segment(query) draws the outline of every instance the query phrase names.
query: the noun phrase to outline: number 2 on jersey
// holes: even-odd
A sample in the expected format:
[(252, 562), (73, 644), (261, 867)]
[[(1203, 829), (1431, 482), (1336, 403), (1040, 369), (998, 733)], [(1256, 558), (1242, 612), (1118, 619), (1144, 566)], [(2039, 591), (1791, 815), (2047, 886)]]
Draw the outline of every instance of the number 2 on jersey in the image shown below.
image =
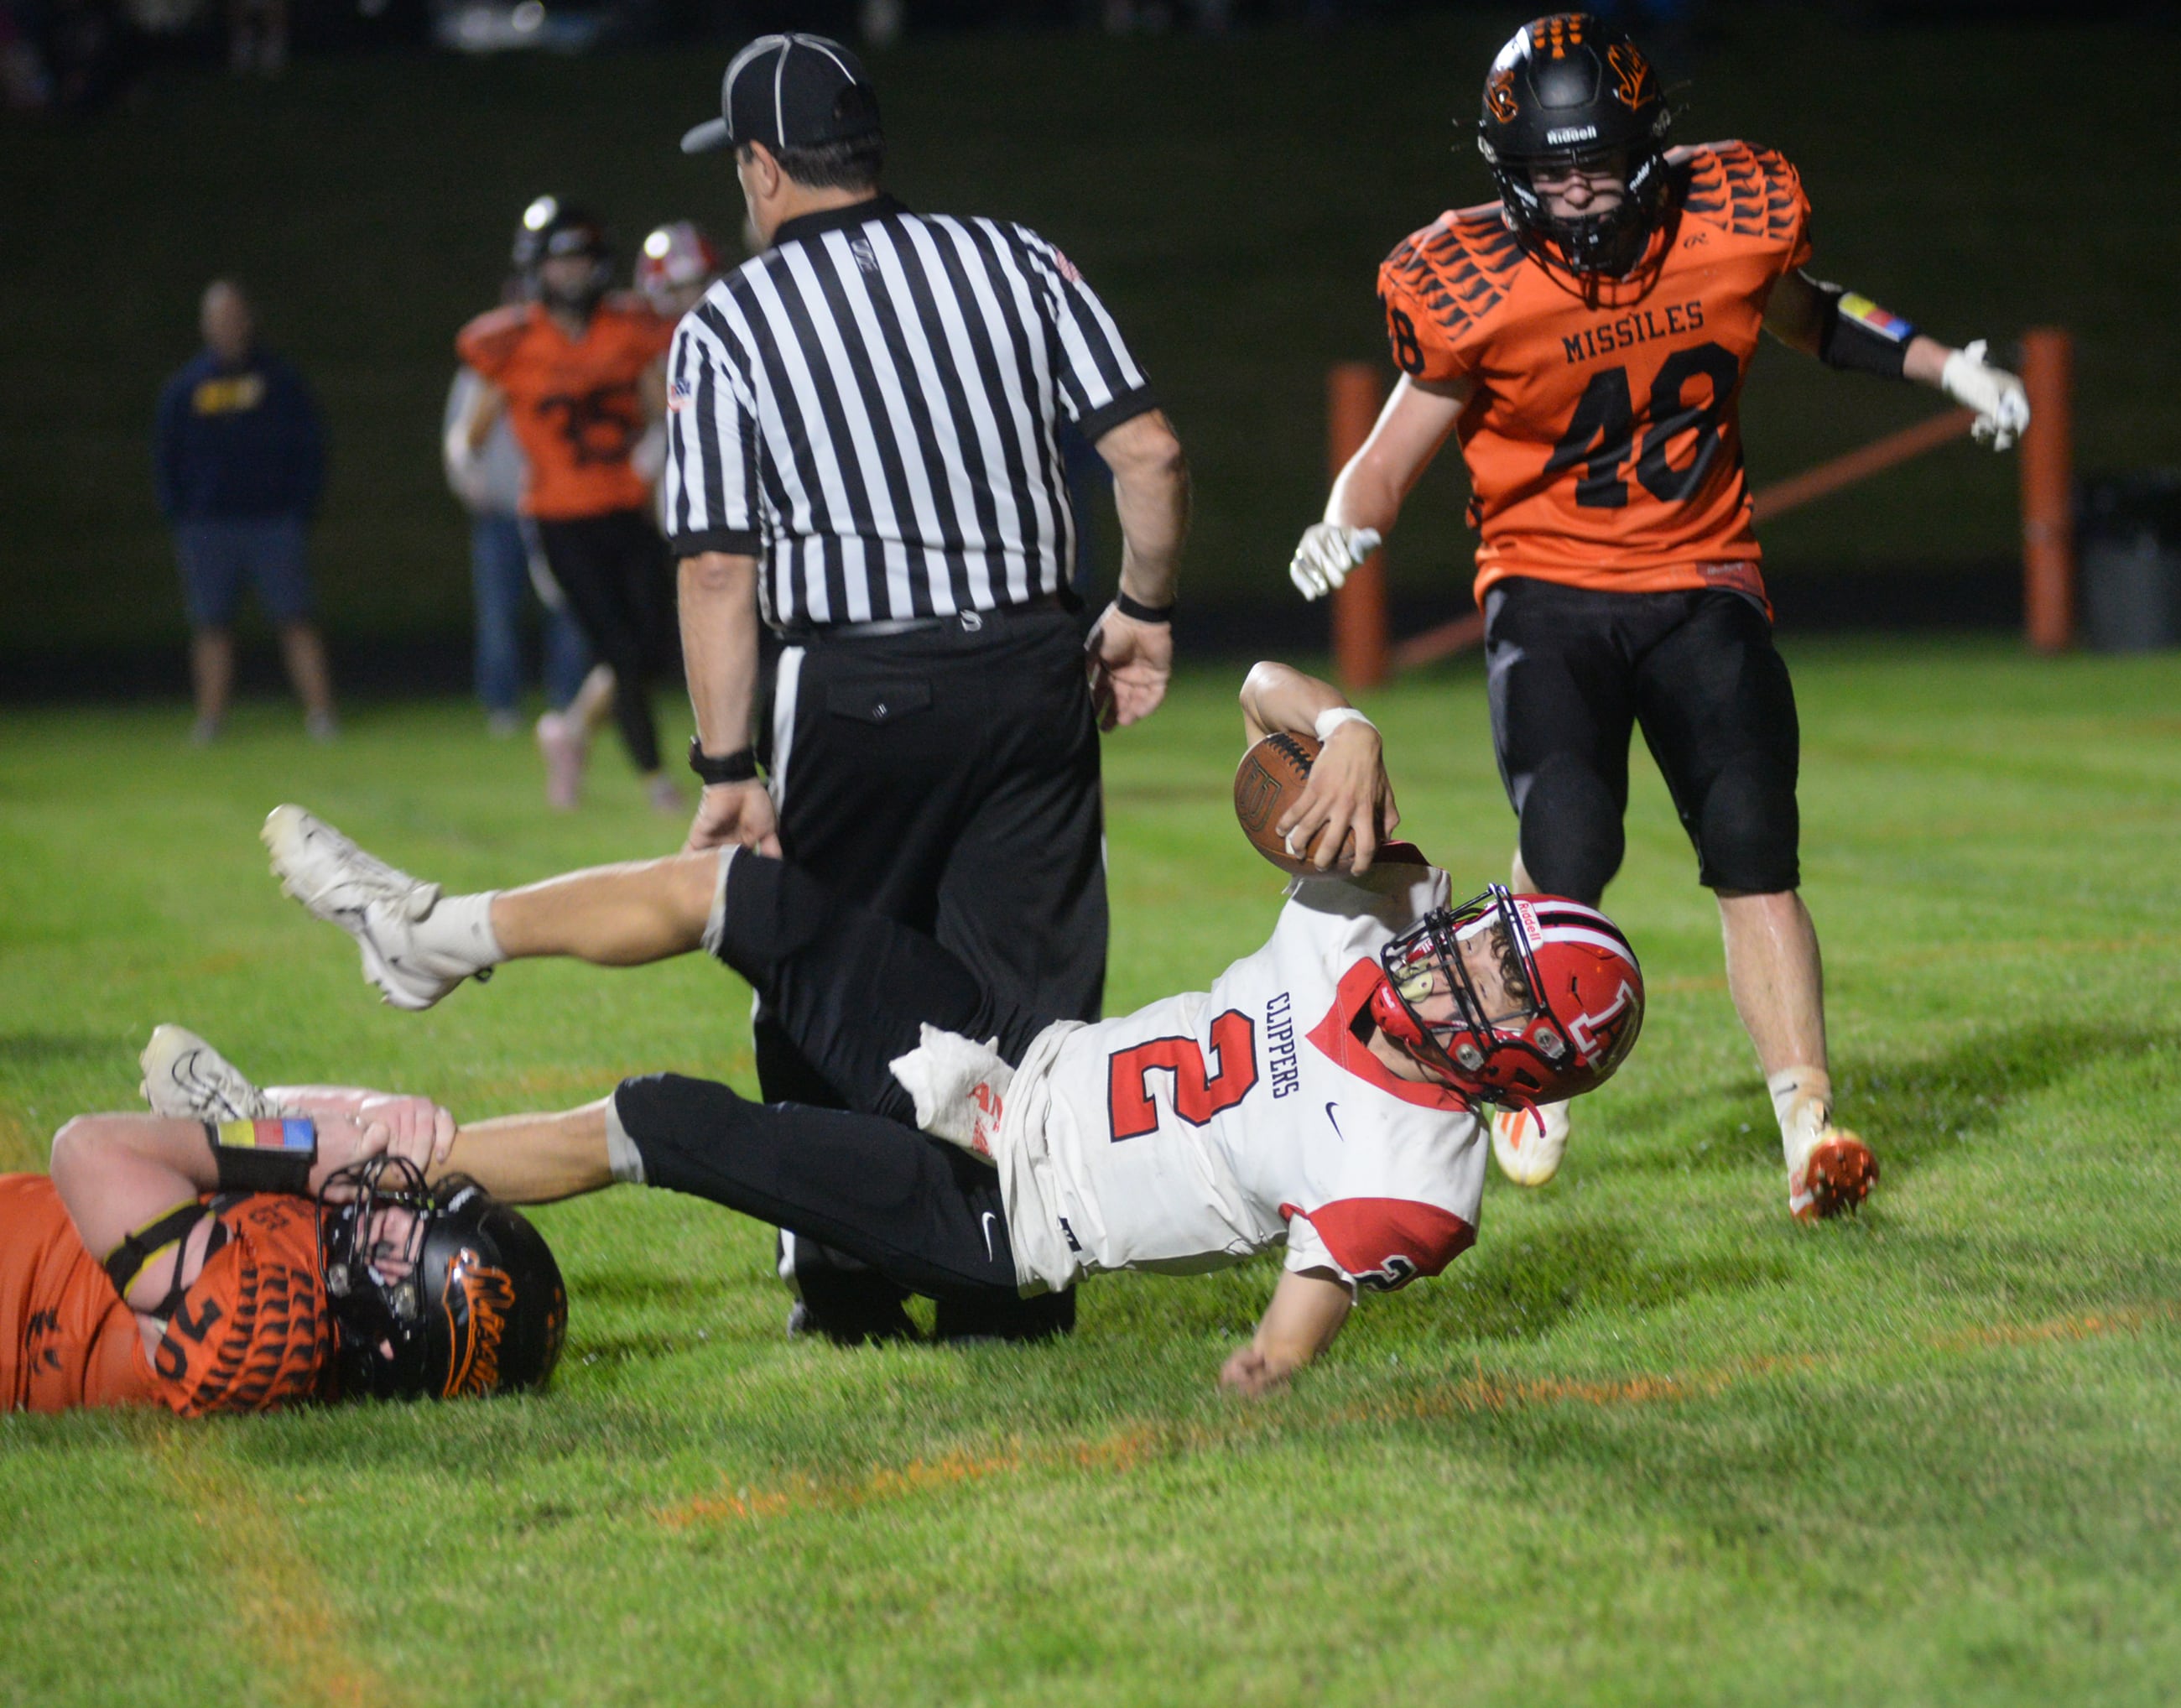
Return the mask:
[[(1636, 458), (1636, 475), (1649, 494), (1661, 503), (1683, 502), (1699, 490), (1722, 444), (1721, 421), (1739, 378), (1739, 366), (1729, 351), (1709, 341), (1674, 352), (1660, 367), (1650, 391), (1648, 426)], [(1596, 372), (1578, 400), (1568, 428), (1551, 452), (1545, 472), (1552, 475), (1582, 464), (1575, 494), (1578, 506), (1621, 509), (1629, 501), (1623, 467), (1634, 449), (1635, 422), (1627, 368), (1615, 365)], [(1669, 460), (1669, 448), (1676, 435), (1692, 431), (1696, 437), (1687, 464), (1677, 467)], [(1684, 400), (1692, 379), (1708, 379), (1709, 397), (1697, 404)]]
[(1117, 1142), (1153, 1133), (1159, 1125), (1159, 1114), (1150, 1092), (1149, 1075), (1156, 1070), (1173, 1073), (1174, 1111), (1190, 1124), (1201, 1126), (1242, 1100), (1257, 1082), (1253, 1024), (1248, 1014), (1231, 1009), (1218, 1015), (1211, 1025), (1211, 1042), (1219, 1066), (1216, 1074), (1208, 1074), (1204, 1053), (1193, 1037), (1179, 1036), (1153, 1039), (1114, 1053), (1109, 1060), (1109, 1104), (1113, 1140)]

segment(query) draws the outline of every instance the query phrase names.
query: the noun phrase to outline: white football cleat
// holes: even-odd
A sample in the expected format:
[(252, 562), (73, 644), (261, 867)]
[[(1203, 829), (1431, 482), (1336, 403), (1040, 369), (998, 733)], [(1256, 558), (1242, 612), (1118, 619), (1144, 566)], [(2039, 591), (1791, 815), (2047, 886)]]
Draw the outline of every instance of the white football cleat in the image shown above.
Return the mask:
[(415, 941), (415, 925), (428, 917), (441, 898), (440, 885), (418, 880), (379, 860), (303, 808), (283, 804), (270, 813), (260, 833), (284, 891), (314, 916), (347, 931), (361, 947), (364, 977), (380, 990), (389, 1005), (412, 1012), (429, 1009), (479, 968), (422, 948)]
[(1571, 1128), (1565, 1102), (1527, 1108), (1499, 1108), (1494, 1111), (1491, 1125), (1492, 1152), (1502, 1173), (1513, 1183), (1527, 1186), (1543, 1186), (1554, 1176), (1564, 1155)]
[(178, 1025), (157, 1025), (139, 1059), (143, 1078), (139, 1089), (155, 1115), (216, 1122), (278, 1119), (285, 1112), (200, 1036)]

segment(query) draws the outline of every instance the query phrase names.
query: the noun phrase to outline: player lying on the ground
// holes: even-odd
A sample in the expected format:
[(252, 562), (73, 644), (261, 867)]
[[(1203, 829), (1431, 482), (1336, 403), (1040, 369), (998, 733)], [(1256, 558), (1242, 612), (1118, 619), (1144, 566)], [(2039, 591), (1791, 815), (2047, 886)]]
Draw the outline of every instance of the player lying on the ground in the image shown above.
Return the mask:
[[(501, 961), (554, 954), (618, 967), (704, 949), (743, 975), (849, 1108), (755, 1104), (723, 1086), (667, 1074), (627, 1079), (604, 1101), (560, 1114), (514, 1116), (461, 1130), (450, 1159), (511, 1202), (538, 1202), (628, 1181), (693, 1193), (845, 1250), (914, 1291), (940, 1297), (1041, 1291), (1111, 1269), (1212, 1269), (1284, 1243), (1287, 1269), (1251, 1346), (1228, 1361), (1223, 1379), (1251, 1393), (1276, 1384), (1329, 1343), (1361, 1286), (1389, 1290), (1439, 1271), (1472, 1241), (1485, 1167), (1480, 1106), (1571, 1096), (1602, 1083), (1633, 1045), (1643, 1011), (1642, 976), (1625, 939), (1601, 914), (1577, 904), (1494, 889), (1453, 909), (1446, 877), (1407, 846), (1372, 847), (1389, 793), (1377, 731), (1357, 715), (1329, 727), (1292, 833), (1328, 865), (1350, 836), (1362, 871), (1297, 878), (1267, 944), (1195, 992), (1097, 1024), (1052, 1020), (998, 1002), (936, 941), (857, 907), (789, 864), (737, 848), (579, 872), (511, 891), (453, 897), (382, 864), (297, 807), (276, 809), (264, 834), (287, 893), (362, 943), (366, 975), (395, 1006), (422, 1009)], [(1343, 700), (1332, 688), (1279, 666), (1258, 666), (1241, 694), (1249, 734), (1311, 731)]]
[(557, 1357), (566, 1321), (565, 1293), (549, 1250), (525, 1219), (468, 1181), (450, 1176), (427, 1188), (418, 1164), (444, 1153), (455, 1130), (447, 1113), (426, 1101), (337, 1086), (255, 1090), (227, 1073), (216, 1054), (180, 1027), (160, 1026), (144, 1054), (145, 1089), (155, 1113), (77, 1116), (55, 1136), (50, 1175), (0, 1174), (0, 1412), (151, 1402), (185, 1416), (268, 1410), (320, 1398), (482, 1396), (544, 1383)]

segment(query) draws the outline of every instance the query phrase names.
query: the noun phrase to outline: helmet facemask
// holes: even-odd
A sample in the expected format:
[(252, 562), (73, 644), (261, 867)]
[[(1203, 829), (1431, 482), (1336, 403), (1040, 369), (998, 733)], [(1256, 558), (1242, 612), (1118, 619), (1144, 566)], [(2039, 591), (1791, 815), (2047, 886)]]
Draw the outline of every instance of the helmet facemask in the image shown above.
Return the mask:
[(433, 1201), (421, 1171), (404, 1158), (382, 1154), (340, 1170), (328, 1179), (320, 1191), (321, 1263), (330, 1313), (337, 1326), (336, 1361), (344, 1396), (413, 1398), (427, 1391), (421, 1258)]
[[(1543, 1001), (1538, 968), (1505, 887), (1494, 885), (1456, 909), (1435, 910), (1381, 950), (1384, 981), (1372, 1007), (1382, 1031), (1435, 1078), (1477, 1101), (1527, 1105), (1547, 1086), (1569, 1049)], [(1479, 985), (1470, 956), (1482, 942), (1497, 973), (1497, 1000)]]
[(413, 1163), (382, 1154), (329, 1177), (321, 1194), (322, 1263), (330, 1312), (338, 1327), (336, 1360), (345, 1395), (392, 1398), (482, 1396), (545, 1383), (559, 1356), (566, 1322), (566, 1291), (549, 1246), (517, 1211), (497, 1202), (466, 1176), (450, 1176), (428, 1186)]
[[(1480, 139), (1511, 226), (1527, 252), (1583, 279), (1604, 282), (1624, 279), (1639, 268), (1667, 211), (1669, 181), (1664, 152), (1655, 146), (1633, 150), (1614, 148), (1503, 159)], [(1621, 189), (1611, 208), (1574, 216), (1554, 213), (1545, 194), (1536, 187), (1538, 178), (1565, 179), (1577, 172), (1616, 179)]]

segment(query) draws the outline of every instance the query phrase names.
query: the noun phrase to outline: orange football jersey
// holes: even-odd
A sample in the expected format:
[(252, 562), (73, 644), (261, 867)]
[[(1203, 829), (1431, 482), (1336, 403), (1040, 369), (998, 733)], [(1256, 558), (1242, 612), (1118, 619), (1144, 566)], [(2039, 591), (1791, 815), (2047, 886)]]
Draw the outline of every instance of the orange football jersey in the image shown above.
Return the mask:
[(1674, 152), (1675, 171), (1683, 181), (1677, 211), (1639, 274), (1592, 307), (1567, 279), (1525, 254), (1496, 204), (1450, 213), (1406, 240), (1380, 268), (1379, 285), (1396, 363), (1416, 379), (1471, 385), (1455, 429), (1472, 481), (1470, 521), (1481, 530), (1476, 597), (1510, 574), (1597, 589), (1644, 592), (1724, 585), (1764, 596), (1738, 425), (1738, 398), (1773, 286), (1810, 257), (1809, 208), (1794, 169), (1776, 152), (1730, 141)]
[(638, 382), (671, 344), (674, 324), (632, 293), (615, 293), (600, 302), (579, 340), (570, 340), (541, 304), (515, 305), (490, 312), (467, 324), (456, 341), (460, 359), (507, 393), (511, 427), (527, 462), (528, 476), (522, 506), (526, 513), (547, 520), (578, 519), (649, 505), (649, 490), (628, 461), (646, 426)]
[(51, 1411), (124, 1403), (155, 1403), (184, 1415), (267, 1410), (312, 1397), (322, 1390), (330, 1338), (320, 1269), (316, 1206), (306, 1199), (258, 1195), (218, 1202), (213, 1212), (224, 1238), (184, 1294), (154, 1352), (147, 1358), (136, 1313), (120, 1298), (99, 1262), (87, 1251), (49, 1177), (21, 1174), (0, 1175), (0, 1410)]

